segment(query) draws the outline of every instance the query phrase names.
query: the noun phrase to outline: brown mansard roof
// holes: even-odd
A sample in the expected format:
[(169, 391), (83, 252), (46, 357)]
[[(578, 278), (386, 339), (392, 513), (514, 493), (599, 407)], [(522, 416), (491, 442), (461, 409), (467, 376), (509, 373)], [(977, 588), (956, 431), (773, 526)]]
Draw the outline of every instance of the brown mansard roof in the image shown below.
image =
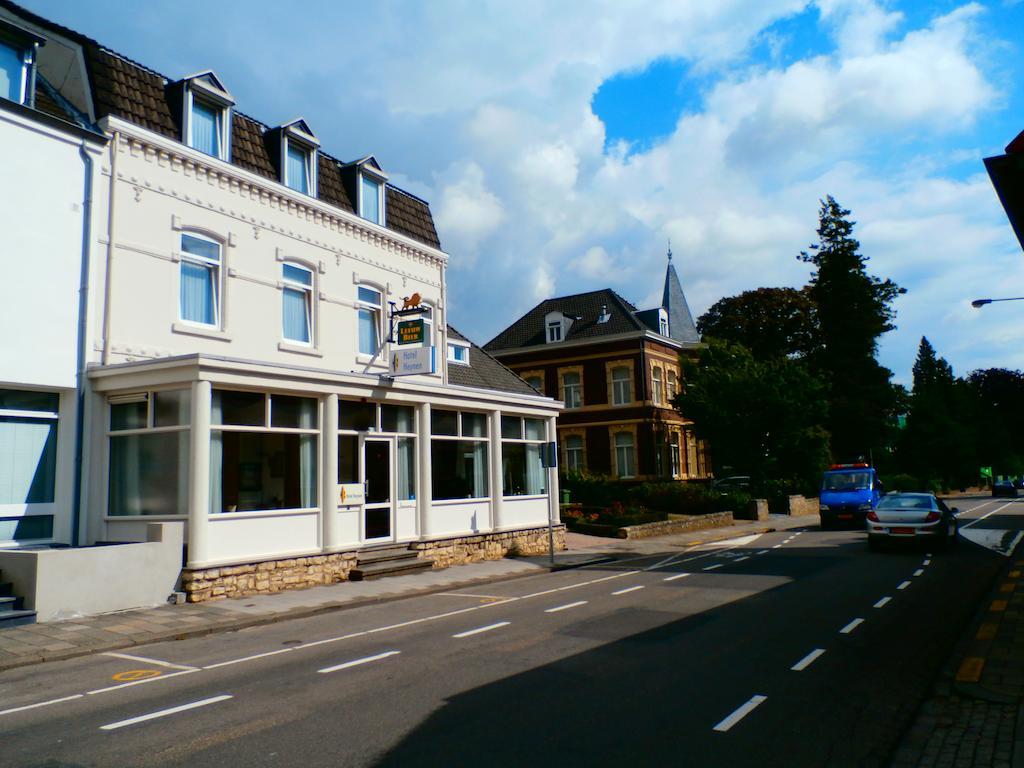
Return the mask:
[[(30, 22), (68, 38), (82, 46), (97, 120), (111, 115), (177, 141), (181, 141), (181, 131), (168, 95), (171, 80), (79, 33), (54, 23), (7, 0), (0, 0), (0, 5)], [(236, 110), (232, 110), (231, 164), (274, 181), (280, 180), (266, 135), (270, 127)], [(385, 204), (386, 227), (435, 248), (441, 248), (428, 203), (388, 183)], [(344, 185), (340, 161), (318, 150), (318, 199), (348, 212), (354, 212), (354, 204)], [(36, 108), (46, 112), (62, 111), (45, 96)]]

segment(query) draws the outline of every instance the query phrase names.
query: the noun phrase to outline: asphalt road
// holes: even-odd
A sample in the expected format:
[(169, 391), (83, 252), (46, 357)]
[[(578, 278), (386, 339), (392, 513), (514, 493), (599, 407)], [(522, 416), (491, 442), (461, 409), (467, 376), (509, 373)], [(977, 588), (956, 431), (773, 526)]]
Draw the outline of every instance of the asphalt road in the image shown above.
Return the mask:
[(60, 768), (79, 766), (551, 766), (651, 765), (665, 761), (684, 766), (883, 766), (1000, 566), (1002, 554), (1024, 530), (1024, 501), (978, 500), (960, 503), (964, 531), (959, 546), (949, 553), (915, 547), (869, 553), (862, 532), (806, 530), (772, 533), (715, 547), (684, 550), (327, 614), (236, 632), (18, 669), (0, 674), (0, 766)]

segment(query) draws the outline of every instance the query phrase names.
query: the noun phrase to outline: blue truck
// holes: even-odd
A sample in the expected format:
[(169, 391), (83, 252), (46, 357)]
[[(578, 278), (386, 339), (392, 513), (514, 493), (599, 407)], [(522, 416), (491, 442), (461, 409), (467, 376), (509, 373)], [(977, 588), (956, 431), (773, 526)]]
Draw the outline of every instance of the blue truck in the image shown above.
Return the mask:
[(842, 523), (863, 525), (868, 512), (875, 508), (884, 492), (882, 484), (874, 468), (866, 463), (853, 463), (851, 464), (835, 464), (824, 472), (819, 499), (821, 525), (822, 529), (828, 529)]

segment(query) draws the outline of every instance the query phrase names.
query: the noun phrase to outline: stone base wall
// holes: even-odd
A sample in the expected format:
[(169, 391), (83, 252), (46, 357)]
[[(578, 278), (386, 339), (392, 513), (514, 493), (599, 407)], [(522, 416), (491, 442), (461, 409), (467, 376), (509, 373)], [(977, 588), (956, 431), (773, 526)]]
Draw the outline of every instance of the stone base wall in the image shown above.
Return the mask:
[[(489, 560), (498, 560), (508, 556), (526, 556), (547, 554), (549, 550), (548, 527), (472, 535), (426, 541), (412, 542), (409, 547), (418, 553), (419, 557), (432, 559), (434, 569)], [(566, 549), (564, 524), (554, 526), (555, 549), (559, 551)]]
[(792, 516), (819, 515), (819, 501), (817, 497), (807, 498), (801, 495), (791, 495), (789, 498), (789, 514)]
[(728, 511), (701, 515), (680, 515), (670, 514), (667, 521), (649, 523), (633, 526), (626, 526), (618, 529), (625, 533), (619, 537), (630, 539), (661, 536), (732, 525), (734, 521), (733, 513)]
[(349, 571), (355, 566), (357, 555), (354, 551), (327, 555), (317, 555), (256, 563), (195, 570), (186, 569), (182, 571), (182, 589), (186, 594), (188, 602), (200, 602), (231, 597), (241, 597), (259, 594), (271, 594), (286, 590), (300, 589), (348, 580)]
[(767, 499), (758, 499), (756, 498), (751, 500), (745, 509), (734, 512), (734, 518), (741, 520), (763, 521), (769, 519), (769, 507)]

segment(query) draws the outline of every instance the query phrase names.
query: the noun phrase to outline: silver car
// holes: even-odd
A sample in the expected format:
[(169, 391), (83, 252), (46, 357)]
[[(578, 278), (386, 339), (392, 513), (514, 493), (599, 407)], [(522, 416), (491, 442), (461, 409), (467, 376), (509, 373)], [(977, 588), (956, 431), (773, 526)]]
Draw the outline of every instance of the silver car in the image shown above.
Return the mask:
[(869, 547), (876, 550), (885, 540), (934, 540), (939, 548), (945, 548), (956, 543), (959, 509), (947, 507), (945, 503), (930, 493), (890, 493), (881, 499), (875, 509), (866, 515), (866, 525)]

